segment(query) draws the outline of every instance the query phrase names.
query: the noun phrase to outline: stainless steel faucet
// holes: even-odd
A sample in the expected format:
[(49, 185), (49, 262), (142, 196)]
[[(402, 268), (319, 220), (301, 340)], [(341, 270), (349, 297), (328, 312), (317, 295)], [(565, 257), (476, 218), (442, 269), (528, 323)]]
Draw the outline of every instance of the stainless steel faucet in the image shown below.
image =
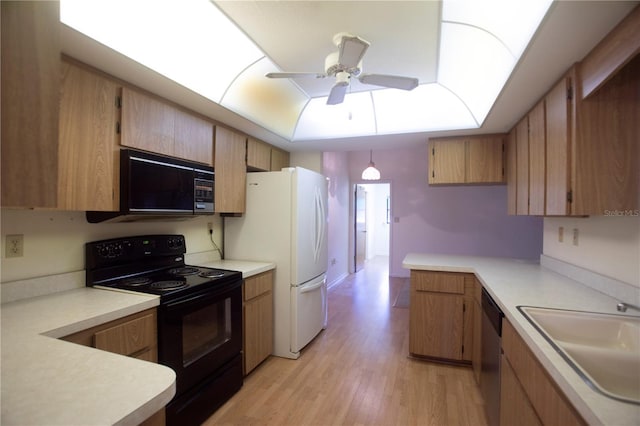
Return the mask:
[(626, 312), (628, 308), (634, 309), (635, 310), (640, 311), (640, 307), (635, 305), (623, 302), (619, 302), (617, 305), (617, 310), (621, 312)]

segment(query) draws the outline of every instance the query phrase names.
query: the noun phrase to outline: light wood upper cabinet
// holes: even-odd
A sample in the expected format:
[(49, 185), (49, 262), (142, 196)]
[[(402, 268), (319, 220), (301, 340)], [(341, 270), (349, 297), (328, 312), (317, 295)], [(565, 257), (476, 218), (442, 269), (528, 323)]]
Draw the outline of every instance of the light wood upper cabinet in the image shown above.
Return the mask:
[(1, 89), (1, 176), (1, 201), (3, 207), (37, 207), (56, 208), (57, 202), (59, 85), (60, 81), (60, 42), (59, 1), (1, 1)]
[(588, 98), (576, 101), (576, 134), (572, 147), (572, 191), (571, 214), (580, 215), (637, 214), (640, 204), (640, 55), (636, 55), (631, 61)]
[(212, 123), (178, 109), (175, 110), (174, 133), (174, 156), (188, 160), (207, 164), (213, 166), (213, 131), (214, 127)]
[(174, 155), (174, 128), (175, 110), (168, 105), (152, 97), (124, 86), (122, 93), (122, 106), (121, 145), (170, 156)]
[(259, 364), (271, 355), (273, 348), (273, 271), (268, 271), (245, 279), (243, 290), (243, 349), (244, 371), (245, 375), (250, 373)]
[(528, 116), (525, 116), (516, 126), (516, 202), (516, 214), (521, 215), (525, 215), (529, 214), (529, 127)]
[(517, 214), (517, 139), (516, 135), (517, 131), (517, 127), (514, 127), (507, 136), (505, 147), (506, 151), (507, 201), (508, 208), (507, 209), (508, 214), (513, 215)]
[(472, 356), (473, 328), (472, 292), (473, 288), (472, 274), (452, 273), (412, 270), (410, 281), (411, 289), (410, 312), (409, 351), (413, 355), (461, 361), (470, 361)]
[(568, 201), (570, 188), (570, 155), (572, 130), (573, 102), (571, 98), (573, 73), (569, 73), (556, 84), (545, 97), (546, 150), (546, 207), (545, 214), (550, 215), (570, 215), (570, 206)]
[(270, 145), (249, 137), (247, 140), (247, 169), (251, 171), (271, 171), (271, 155), (272, 149)]
[(290, 163), (290, 155), (288, 152), (274, 148), (271, 148), (271, 158), (270, 171), (279, 171), (283, 168), (289, 167)]
[(215, 204), (214, 209), (216, 213), (227, 214), (244, 214), (246, 201), (246, 136), (220, 126), (215, 126)]
[(545, 210), (546, 172), (545, 166), (546, 160), (545, 105), (544, 101), (540, 101), (528, 115), (529, 123), (529, 215), (545, 215)]
[(429, 184), (453, 184), (466, 182), (466, 140), (462, 139), (452, 139), (448, 140), (431, 140), (429, 147), (430, 153), (429, 160)]
[(119, 113), (116, 103), (120, 88), (115, 82), (75, 64), (63, 60), (62, 65), (62, 84), (60, 108), (59, 139), (58, 208), (64, 210), (74, 210), (117, 211), (119, 207), (119, 152), (117, 128)]
[(461, 184), (504, 183), (504, 135), (475, 136), (447, 138), (435, 138), (429, 141), (429, 184)]
[(213, 124), (192, 114), (186, 112), (165, 102), (125, 86), (122, 92), (122, 108), (121, 145), (142, 150), (202, 163), (213, 166)]

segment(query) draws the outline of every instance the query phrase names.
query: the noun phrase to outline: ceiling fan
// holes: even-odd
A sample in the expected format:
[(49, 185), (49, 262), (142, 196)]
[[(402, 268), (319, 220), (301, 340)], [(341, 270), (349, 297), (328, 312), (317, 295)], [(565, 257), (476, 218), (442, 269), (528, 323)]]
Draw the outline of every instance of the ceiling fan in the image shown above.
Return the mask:
[(325, 73), (301, 72), (274, 72), (265, 74), (269, 78), (301, 78), (306, 77), (325, 78), (331, 76), (336, 78), (336, 83), (332, 88), (327, 100), (328, 106), (343, 103), (351, 77), (356, 77), (361, 83), (397, 89), (411, 90), (417, 87), (419, 83), (417, 78), (380, 74), (362, 74), (362, 59), (370, 43), (359, 37), (346, 33), (337, 33), (332, 40), (339, 50), (328, 55), (325, 60)]

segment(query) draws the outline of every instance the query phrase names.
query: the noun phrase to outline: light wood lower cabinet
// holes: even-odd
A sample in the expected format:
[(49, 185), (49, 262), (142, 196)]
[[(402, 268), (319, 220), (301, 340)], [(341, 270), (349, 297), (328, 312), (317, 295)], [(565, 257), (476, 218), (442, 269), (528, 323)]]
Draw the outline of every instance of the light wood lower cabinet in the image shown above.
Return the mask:
[(501, 357), (501, 380), (500, 423), (502, 425), (537, 426), (542, 426), (542, 424), (508, 361), (504, 354)]
[(157, 362), (157, 310), (153, 308), (78, 332), (61, 339), (67, 341), (135, 358), (153, 362)]
[(410, 281), (411, 288), (410, 303), (410, 329), (409, 352), (413, 355), (459, 361), (470, 361), (473, 335), (472, 310), (472, 304), (468, 300), (472, 298), (473, 274), (468, 274), (412, 270)]
[(271, 354), (273, 350), (273, 271), (268, 271), (245, 279), (243, 289), (243, 364), (244, 374), (247, 375)]
[[(582, 418), (567, 400), (562, 393), (507, 319), (503, 319), (502, 345), (503, 353), (501, 368), (502, 370), (500, 411), (501, 424), (533, 424), (556, 425), (582, 425), (586, 424)], [(534, 416), (530, 412), (528, 404), (540, 422), (536, 424)], [(515, 381), (523, 392), (519, 393)], [(517, 412), (514, 403), (519, 407)], [(513, 422), (514, 416), (517, 421)]]

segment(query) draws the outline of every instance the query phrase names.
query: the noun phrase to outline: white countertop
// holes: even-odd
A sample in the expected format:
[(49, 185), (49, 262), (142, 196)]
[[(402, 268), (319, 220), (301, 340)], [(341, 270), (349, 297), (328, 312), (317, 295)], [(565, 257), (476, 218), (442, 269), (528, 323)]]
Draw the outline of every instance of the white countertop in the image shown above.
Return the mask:
[(404, 258), (403, 267), (409, 269), (474, 273), (501, 308), (509, 321), (519, 333), (532, 351), (576, 408), (589, 424), (620, 425), (640, 425), (640, 406), (616, 401), (593, 390), (580, 378), (570, 366), (515, 307), (525, 305), (619, 314), (616, 309), (617, 300), (578, 282), (543, 267), (537, 263), (514, 259), (411, 253)]
[(4, 425), (18, 424), (59, 425), (81, 424), (106, 425), (116, 424), (133, 425), (138, 424), (166, 405), (175, 395), (175, 372), (168, 367), (63, 341), (57, 338), (157, 306), (159, 302), (158, 296), (96, 289), (83, 287), (78, 289), (22, 300), (1, 305), (2, 353), (2, 377), (1, 382), (2, 416), (0, 422)]

